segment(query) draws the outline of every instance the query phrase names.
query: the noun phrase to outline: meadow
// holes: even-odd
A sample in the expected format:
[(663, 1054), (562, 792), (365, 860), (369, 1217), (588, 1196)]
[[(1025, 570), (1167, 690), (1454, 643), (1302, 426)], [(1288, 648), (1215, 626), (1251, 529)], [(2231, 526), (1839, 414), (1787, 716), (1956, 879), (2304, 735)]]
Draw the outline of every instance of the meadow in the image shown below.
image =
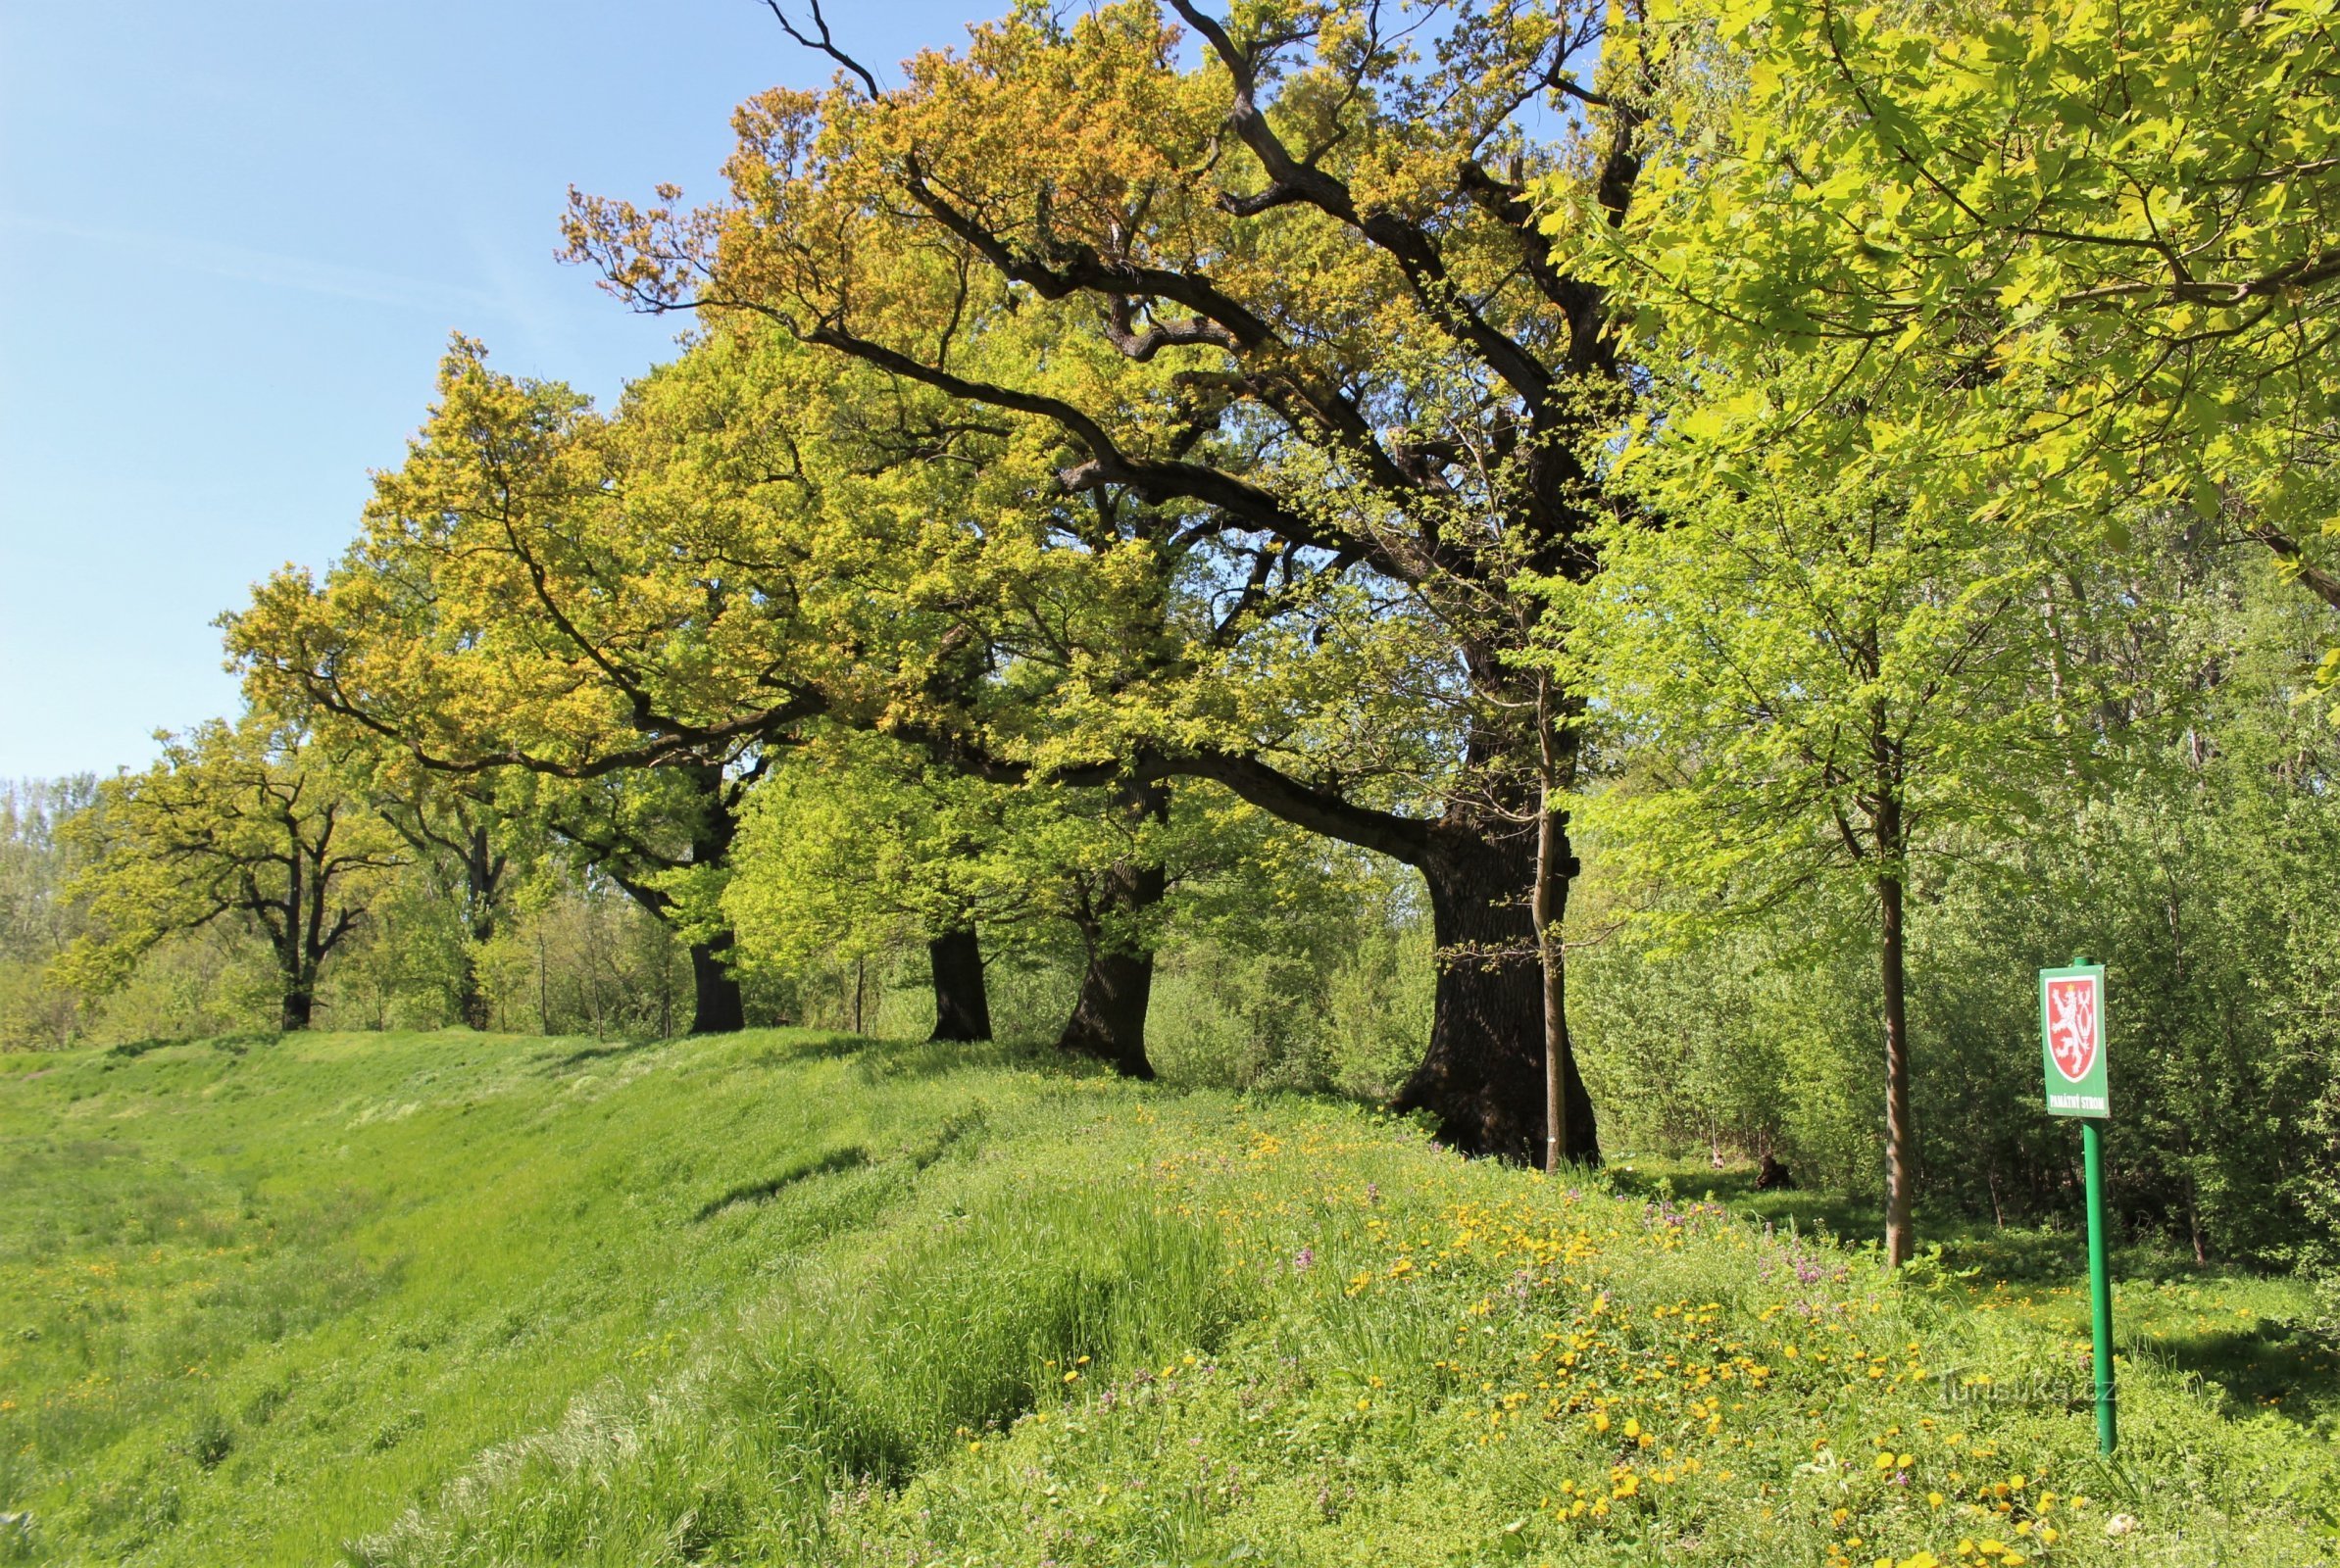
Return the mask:
[(2120, 1257), (2121, 1453), (2100, 1461), (2087, 1406), (2084, 1306), (2068, 1233), (1966, 1232), (1890, 1278), (1824, 1197), (1747, 1193), (1745, 1175), (1618, 1159), (1608, 1172), (1557, 1180), (1439, 1150), (1418, 1125), (1327, 1099), (1138, 1085), (1012, 1048), (930, 1047), (776, 1029), (651, 1045), (449, 1033), (253, 1037), (0, 1058), (0, 1562), (171, 1564), (2324, 1564), (2340, 1557), (2340, 1372), (2291, 1281), (2209, 1272), (2152, 1252)]

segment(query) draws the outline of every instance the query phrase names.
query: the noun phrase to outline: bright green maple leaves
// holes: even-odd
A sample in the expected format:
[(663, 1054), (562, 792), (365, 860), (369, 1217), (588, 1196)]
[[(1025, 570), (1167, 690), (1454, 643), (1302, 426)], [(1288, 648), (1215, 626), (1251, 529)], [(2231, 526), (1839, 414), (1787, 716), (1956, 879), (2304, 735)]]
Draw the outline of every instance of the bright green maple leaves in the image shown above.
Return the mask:
[(1682, 116), (1653, 156), (1630, 225), (1616, 235), (1569, 224), (1579, 243), (1609, 246), (1615, 281), (1638, 297), (1676, 346), (1742, 370), (1775, 349), (1844, 344), (1835, 372), (1751, 438), (1884, 460), (1921, 453), (1931, 472), (1915, 504), (2094, 531), (2122, 543), (2121, 512), (2139, 505), (2183, 506), (2272, 546), (2307, 584), (2340, 607), (2340, 585), (2316, 568), (2340, 548), (2340, 499), (2332, 462), (2340, 387), (2340, 7), (2329, 1), (2109, 4), (2070, 0), (2008, 7), (1848, 8), (1817, 0), (1722, 0), (1658, 8), (1643, 37), (1711, 94), (1712, 113)]

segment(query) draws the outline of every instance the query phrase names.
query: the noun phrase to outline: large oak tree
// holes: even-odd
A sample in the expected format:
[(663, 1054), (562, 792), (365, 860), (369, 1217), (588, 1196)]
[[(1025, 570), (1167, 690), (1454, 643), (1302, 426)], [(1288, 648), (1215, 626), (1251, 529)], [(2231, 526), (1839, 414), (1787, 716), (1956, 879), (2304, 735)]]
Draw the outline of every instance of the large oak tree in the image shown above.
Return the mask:
[[(1539, 704), (1536, 676), (1517, 666), (1545, 604), (1514, 586), (1522, 571), (1581, 578), (1595, 568), (1590, 526), (1605, 509), (1593, 449), (1624, 386), (1604, 288), (1561, 264), (1531, 191), (1564, 184), (1590, 224), (1619, 221), (1632, 196), (1651, 73), (1630, 48), (1600, 58), (1607, 6), (1475, 3), (1406, 10), (1366, 0), (1243, 5), (1222, 18), (1188, 0), (1126, 0), (1066, 23), (1033, 8), (973, 31), (964, 53), (920, 55), (892, 90), (838, 43), (823, 15), (781, 12), (784, 25), (841, 67), (827, 92), (769, 91), (741, 109), (729, 202), (703, 211), (578, 199), (573, 246), (639, 308), (752, 316), (963, 410), (1051, 462), (1058, 491), (1142, 512), (1161, 527), (1095, 541), (1097, 555), (1208, 541), (1225, 569), (1220, 627), (1181, 667), (1117, 693), (1087, 744), (1059, 734), (1049, 763), (1208, 776), (1291, 822), (1398, 858), (1424, 876), (1441, 956), (1433, 1039), (1399, 1102), (1432, 1109), (1458, 1147), (1526, 1157), (1544, 1141), (1545, 1009), (1531, 902), (1544, 754), (1572, 771), (1571, 692)], [(1450, 749), (1408, 789), (1354, 760), (1360, 739), (1224, 689), (1226, 672), (1321, 642), (1326, 584), (1346, 585), (1440, 644), (1414, 692), (1433, 699)], [(1560, 1030), (1564, 1153), (1597, 1158), (1592, 1109)], [(1564, 834), (1547, 834), (1546, 916), (1560, 918), (1571, 860)]]

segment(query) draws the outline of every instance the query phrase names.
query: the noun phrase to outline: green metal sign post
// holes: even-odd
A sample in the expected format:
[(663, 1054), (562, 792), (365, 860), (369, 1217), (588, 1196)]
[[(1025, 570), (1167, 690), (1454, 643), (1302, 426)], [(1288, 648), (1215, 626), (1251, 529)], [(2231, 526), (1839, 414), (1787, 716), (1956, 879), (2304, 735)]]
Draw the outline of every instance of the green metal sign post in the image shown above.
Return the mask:
[(2112, 1302), (2107, 1245), (2101, 1124), (2110, 1116), (2106, 1049), (2103, 968), (2076, 958), (2071, 967), (2039, 972), (2045, 1102), (2050, 1114), (2084, 1118), (2082, 1125), (2092, 1319), (2095, 1400), (2100, 1452), (2110, 1456), (2116, 1446), (2116, 1404), (2112, 1334)]

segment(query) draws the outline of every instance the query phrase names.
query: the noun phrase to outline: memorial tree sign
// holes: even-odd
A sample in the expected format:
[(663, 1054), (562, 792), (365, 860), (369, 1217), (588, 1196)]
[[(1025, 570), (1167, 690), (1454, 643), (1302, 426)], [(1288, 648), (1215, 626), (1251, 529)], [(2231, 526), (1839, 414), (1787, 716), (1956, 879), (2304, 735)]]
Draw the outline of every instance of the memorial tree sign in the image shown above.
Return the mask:
[(2109, 1118), (2104, 968), (2077, 958), (2069, 968), (2041, 970), (2039, 980), (2046, 1108), (2052, 1115), (2082, 1117), (2083, 1159), (2089, 1252), (2094, 1377), (2100, 1452), (2111, 1455), (2116, 1446), (2116, 1414), (2102, 1125)]
[(2109, 1116), (2105, 1038), (2104, 968), (2092, 965), (2041, 971), (2039, 979), (2047, 1110), (2052, 1114), (2101, 1118)]

